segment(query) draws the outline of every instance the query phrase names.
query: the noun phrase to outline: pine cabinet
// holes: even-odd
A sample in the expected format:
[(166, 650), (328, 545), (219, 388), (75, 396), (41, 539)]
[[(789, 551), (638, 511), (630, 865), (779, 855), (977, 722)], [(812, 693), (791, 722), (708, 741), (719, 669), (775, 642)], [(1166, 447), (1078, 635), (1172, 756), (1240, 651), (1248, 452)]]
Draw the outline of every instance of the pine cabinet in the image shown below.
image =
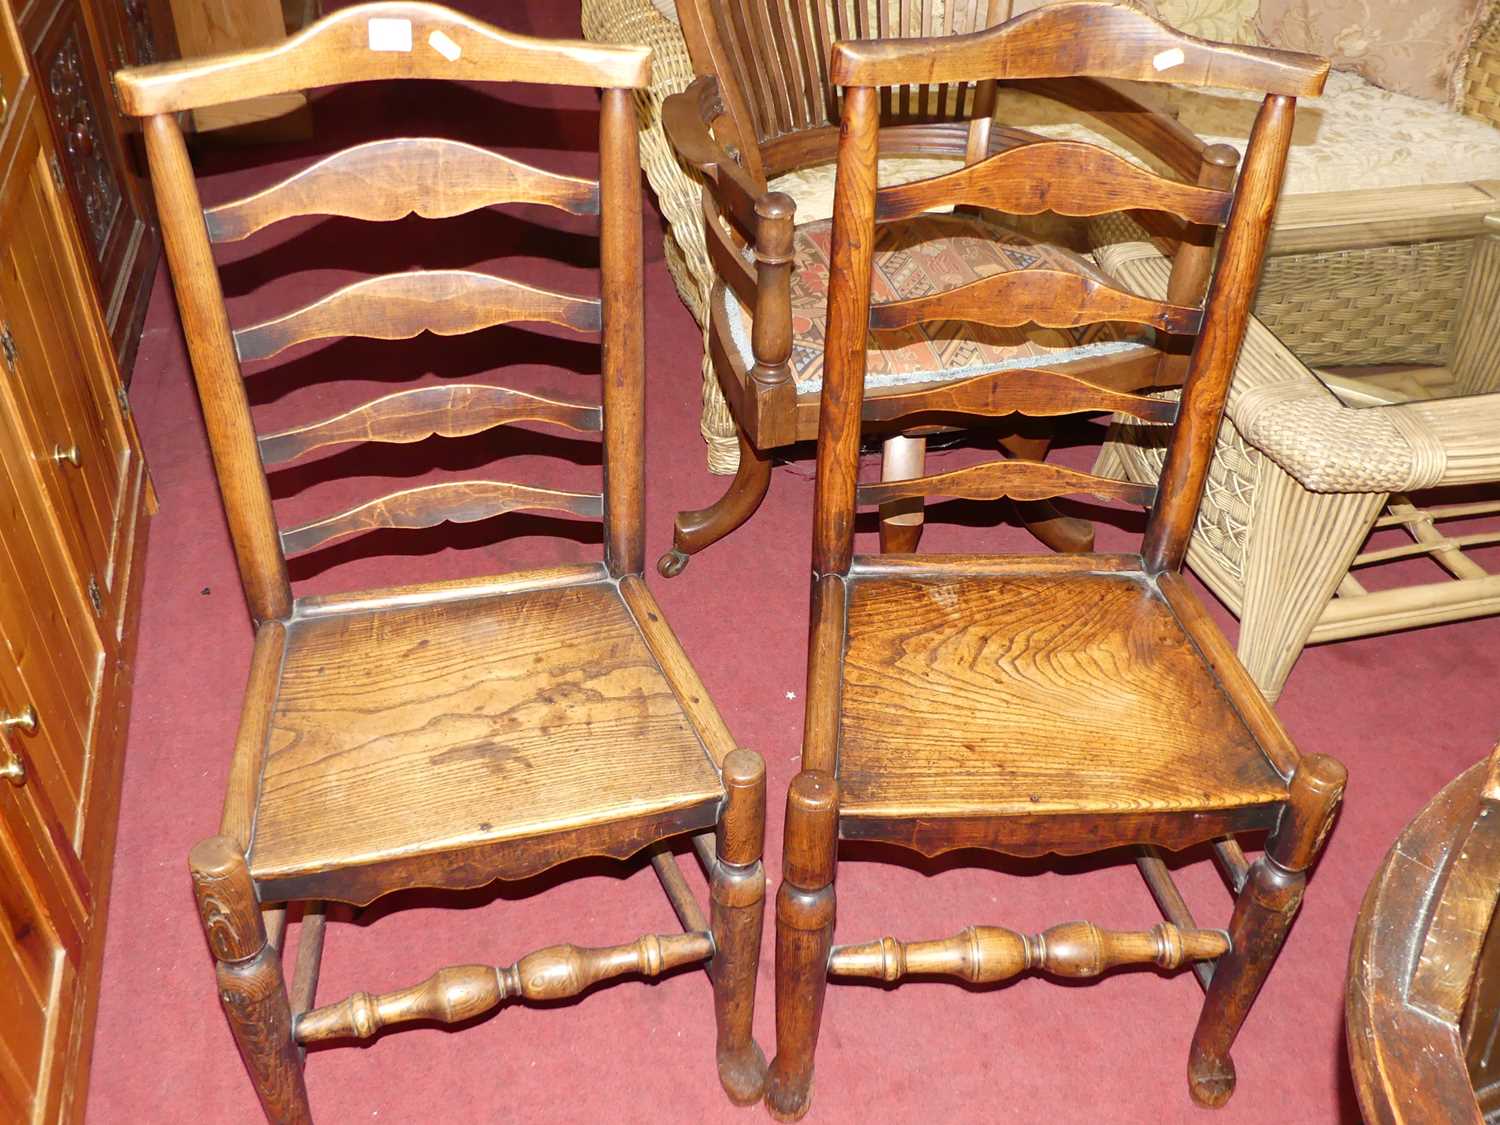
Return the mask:
[(119, 375), (118, 356), (97, 283), (100, 239), (116, 238), (120, 204), (94, 228), (81, 221), (47, 104), (10, 12), (0, 11), (0, 439), (0, 1121), (80, 1120), (83, 1109), (116, 826), (144, 547), (154, 497)]

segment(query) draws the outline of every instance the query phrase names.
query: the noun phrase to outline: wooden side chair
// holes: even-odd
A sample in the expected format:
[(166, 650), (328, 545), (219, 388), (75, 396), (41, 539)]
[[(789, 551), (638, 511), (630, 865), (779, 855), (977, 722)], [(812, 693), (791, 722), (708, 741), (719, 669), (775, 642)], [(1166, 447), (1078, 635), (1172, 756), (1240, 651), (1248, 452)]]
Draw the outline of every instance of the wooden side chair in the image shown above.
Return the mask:
[(1500, 931), (1495, 910), (1500, 897), (1500, 751), (1500, 746), (1443, 789), (1406, 827), (1384, 860), (1362, 903), (1351, 947), (1346, 996), (1346, 1038), (1355, 1087), (1364, 1119), (1374, 1125), (1479, 1125), (1500, 1118)]
[[(834, 211), (825, 373), (818, 434), (811, 633), (802, 766), (788, 793), (783, 880), (777, 900), (777, 1048), (766, 1096), (773, 1115), (790, 1120), (807, 1111), (827, 977), (851, 976), (893, 981), (918, 973), (991, 983), (1030, 970), (1083, 978), (1122, 964), (1194, 965), (1208, 992), (1188, 1058), (1189, 1088), (1202, 1105), (1223, 1104), (1236, 1082), (1229, 1050), (1283, 941), (1342, 794), (1346, 771), (1330, 757), (1299, 754), (1179, 572), (1246, 321), (1291, 138), (1295, 97), (1320, 91), (1328, 63), (1305, 55), (1218, 45), (1182, 35), (1129, 7), (1076, 1), (1048, 6), (976, 34), (939, 42), (839, 42), (831, 52), (831, 81), (845, 89)], [(981, 374), (949, 386), (909, 388), (879, 400), (889, 415), (1122, 412), (1172, 425), (1170, 448), (1157, 486), (1121, 482), (1038, 462), (1001, 460), (908, 480), (858, 483), (868, 333), (944, 321), (1069, 326), (1121, 320), (1183, 341), (1187, 368), (1181, 403), (1126, 393), (1049, 365)], [(906, 85), (1083, 76), (1267, 91), (1239, 178), (1222, 189), (1172, 181), (1084, 143), (1046, 142), (1017, 147), (936, 179), (879, 189), (876, 154), (882, 90)], [(1081, 921), (1030, 935), (979, 925), (943, 941), (880, 940), (833, 947), (838, 840), (880, 840), (930, 855), (974, 847), (1023, 856), (1141, 846), (1138, 863), (1167, 920), (1146, 932), (1107, 932)], [(1204, 301), (1150, 300), (1066, 270), (1035, 267), (872, 307), (872, 260), (880, 245), (876, 225), (952, 203), (1024, 214), (1038, 202), (1066, 215), (1150, 208), (1224, 231)], [(1152, 509), (1140, 554), (1028, 556), (852, 555), (856, 506), (907, 497), (1040, 498), (1076, 492), (1145, 503)], [(1199, 928), (1158, 853), (1211, 842), (1237, 897), (1227, 931)], [(1269, 832), (1265, 855), (1248, 864), (1236, 835)]]
[[(651, 975), (706, 961), (717, 1011), (719, 1077), (732, 1100), (752, 1103), (762, 1093), (766, 1063), (750, 1034), (763, 905), (764, 768), (759, 755), (737, 748), (643, 581), (642, 218), (632, 91), (648, 80), (650, 51), (515, 36), (434, 4), (394, 2), (344, 8), (276, 47), (123, 71), (116, 78), (122, 108), (141, 118), (172, 276), (256, 637), (252, 668), (219, 834), (195, 846), (189, 861), (224, 1011), (269, 1120), (309, 1121), (302, 1057), (308, 1044), (367, 1037), (406, 1020), (466, 1021), (509, 1000), (556, 1001), (623, 974)], [(472, 146), (434, 138), (397, 138), (354, 146), (251, 196), (203, 211), (176, 114), (233, 100), (356, 81), (405, 78), (550, 83), (602, 88), (599, 181), (557, 175)], [(400, 888), (466, 888), (523, 878), (580, 856), (630, 857), (646, 848), (685, 932), (643, 936), (612, 948), (546, 947), (507, 965), (448, 966), (410, 989), (315, 1006), (324, 900), (362, 905)], [(371, 220), (446, 216), (517, 200), (600, 217), (601, 297), (554, 292), (474, 271), (416, 271), (372, 277), (271, 320), (231, 330), (211, 248), (293, 215), (339, 215)], [(602, 405), (549, 400), (501, 387), (452, 383), (401, 391), (279, 433), (255, 434), (239, 365), (302, 341), (349, 335), (397, 339), (427, 331), (451, 335), (515, 321), (545, 322), (602, 337)], [(265, 471), (332, 447), (471, 434), (523, 419), (603, 434), (603, 491), (577, 494), (483, 479), (438, 483), (397, 492), (314, 522), (277, 529)], [(285, 558), (366, 530), (474, 521), (518, 509), (544, 509), (603, 519), (604, 562), (343, 595), (293, 598)], [(688, 833), (711, 877), (711, 907), (706, 915), (663, 842)], [(280, 965), (286, 903), (305, 903), (295, 978), (288, 989)]]
[[(662, 104), (661, 123), (679, 158), (702, 177), (702, 239), (714, 277), (707, 300), (707, 354), (739, 443), (738, 471), (723, 496), (708, 508), (678, 513), (672, 550), (657, 563), (662, 575), (679, 574), (689, 557), (732, 532), (752, 516), (768, 489), (773, 450), (816, 437), (819, 398), (827, 378), (823, 360), (830, 267), (830, 222), (798, 222), (793, 198), (767, 185), (787, 173), (832, 161), (847, 97), (830, 78), (828, 59), (834, 40), (917, 40), (927, 43), (991, 26), (1011, 9), (1005, 0), (816, 0), (787, 6), (774, 0), (678, 0), (677, 9), (698, 80)], [(1048, 363), (1133, 389), (1156, 385), (1161, 356), (1142, 333), (1080, 327), (917, 324), (870, 339), (864, 421), (884, 439), (884, 479), (921, 475), (930, 424), (902, 422), (884, 402), (890, 396), (987, 372)], [(919, 216), (881, 230), (874, 260), (880, 299), (911, 297), (962, 282), (1039, 266), (1103, 283), (1104, 275), (1047, 229), (999, 227), (974, 208), (960, 214)], [(947, 82), (923, 79), (881, 92), (880, 158), (942, 158), (969, 163), (1040, 137), (993, 124), (994, 80)], [(1121, 88), (1083, 75), (1062, 81), (1018, 83), (1128, 136), (1168, 166), (1213, 183), (1233, 174), (1223, 163), (1233, 150), (1206, 145), (1173, 120), (1142, 105)], [(1061, 515), (1046, 499), (1015, 501), (1023, 522), (1047, 547), (1074, 552), (1092, 550), (1093, 528), (1085, 521)], [(914, 551), (922, 528), (922, 502), (908, 497), (881, 505), (882, 550)], [(998, 440), (1010, 456), (1041, 460), (1052, 439), (1046, 419), (1002, 424)], [(1202, 286), (1204, 261), (1189, 254), (1173, 285)], [(1022, 208), (1030, 216), (1048, 210), (1039, 194)]]

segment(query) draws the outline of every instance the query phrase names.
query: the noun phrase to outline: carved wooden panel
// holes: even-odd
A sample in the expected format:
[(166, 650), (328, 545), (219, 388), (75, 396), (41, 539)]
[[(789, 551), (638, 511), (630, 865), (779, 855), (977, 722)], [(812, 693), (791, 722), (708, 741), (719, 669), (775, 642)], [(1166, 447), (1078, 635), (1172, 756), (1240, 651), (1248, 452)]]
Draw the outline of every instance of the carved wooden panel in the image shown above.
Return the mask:
[(122, 189), (119, 177), (109, 159), (97, 111), (86, 83), (84, 56), (86, 45), (80, 43), (81, 28), (71, 28), (47, 61), (45, 80), (50, 97), (50, 111), (61, 139), (62, 170), (81, 206), (83, 225), (96, 258), (102, 265), (110, 233), (122, 201)]

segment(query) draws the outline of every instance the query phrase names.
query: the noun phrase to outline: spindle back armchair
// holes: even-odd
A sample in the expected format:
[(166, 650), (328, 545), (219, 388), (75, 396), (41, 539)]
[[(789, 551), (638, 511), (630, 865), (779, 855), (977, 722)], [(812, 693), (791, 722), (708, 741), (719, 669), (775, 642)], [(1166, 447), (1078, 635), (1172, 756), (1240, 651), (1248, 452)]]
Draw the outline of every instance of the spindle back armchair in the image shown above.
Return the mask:
[[(824, 391), (820, 408), (813, 541), (813, 591), (802, 771), (791, 784), (777, 917), (777, 1049), (767, 1095), (773, 1114), (790, 1119), (806, 1111), (827, 976), (898, 978), (919, 972), (992, 983), (1030, 968), (1078, 978), (1121, 964), (1194, 965), (1208, 990), (1188, 1060), (1190, 1091), (1201, 1104), (1222, 1104), (1235, 1087), (1230, 1048), (1284, 938), (1344, 788), (1344, 768), (1328, 757), (1299, 755), (1179, 573), (1252, 299), (1291, 136), (1295, 98), (1320, 91), (1328, 63), (1308, 56), (1214, 44), (1182, 35), (1131, 8), (1077, 1), (1038, 9), (991, 29), (941, 42), (839, 42), (831, 54), (831, 79), (845, 89), (834, 209)], [(1186, 366), (1180, 406), (1043, 362), (880, 398), (887, 417), (1118, 412), (1173, 426), (1164, 471), (1154, 487), (1022, 459), (992, 461), (933, 475), (859, 483), (868, 336), (927, 321), (1061, 326), (1121, 321), (1156, 333), (1159, 366)], [(1013, 147), (938, 178), (882, 188), (878, 182), (879, 89), (921, 82), (1067, 78), (1078, 75), (1267, 91), (1239, 178), (1219, 187), (1173, 181), (1088, 144), (1045, 141)], [(1109, 932), (1076, 922), (1030, 936), (981, 925), (945, 941), (880, 941), (832, 948), (838, 839), (880, 840), (931, 855), (972, 846), (1016, 855), (1075, 854), (1131, 845), (1168, 921), (1147, 932)], [(1152, 301), (1095, 277), (1043, 264), (912, 297), (871, 304), (877, 226), (945, 205), (1084, 215), (1145, 208), (1224, 233), (1216, 256), (1204, 237), (1207, 296)], [(1040, 499), (1078, 492), (1152, 507), (1139, 555), (855, 557), (856, 506), (934, 495), (979, 499)], [(1237, 896), (1228, 932), (1199, 928), (1157, 851), (1212, 843)], [(1235, 834), (1269, 831), (1266, 855), (1249, 865)]]
[[(251, 673), (219, 833), (194, 847), (189, 861), (225, 1014), (269, 1120), (310, 1120), (301, 1054), (310, 1043), (371, 1036), (382, 1027), (412, 1020), (466, 1021), (512, 998), (546, 1002), (576, 995), (602, 979), (707, 961), (713, 979), (721, 1083), (739, 1103), (760, 1097), (766, 1064), (750, 1033), (761, 918), (764, 768), (757, 754), (737, 749), (642, 580), (644, 493), (641, 203), (632, 92), (649, 78), (650, 51), (516, 36), (437, 5), (390, 1), (343, 9), (277, 46), (119, 72), (119, 102), (142, 123), (168, 259), (255, 636)], [(433, 137), (397, 137), (346, 148), (250, 196), (203, 210), (176, 115), (186, 110), (311, 86), (408, 78), (602, 87), (598, 181), (538, 169), (485, 149)], [(315, 1006), (327, 900), (361, 905), (404, 887), (467, 888), (531, 875), (578, 856), (630, 857), (646, 847), (685, 932), (645, 936), (606, 950), (553, 945), (505, 966), (449, 966), (412, 988)], [(471, 270), (416, 270), (370, 277), (265, 321), (231, 328), (211, 248), (293, 216), (343, 216), (379, 222), (415, 214), (434, 219), (517, 201), (599, 218), (599, 294), (558, 292)], [(258, 435), (240, 367), (304, 341), (353, 335), (383, 339), (466, 333), (509, 322), (542, 323), (602, 338), (601, 402), (558, 401), (487, 383), (441, 382), (388, 394), (332, 416)], [(468, 436), (526, 420), (602, 436), (602, 490), (571, 493), (497, 480), (446, 481), (398, 491), (295, 527), (278, 527), (266, 471), (337, 447)], [(325, 597), (293, 597), (285, 558), (376, 528), (416, 528), (486, 519), (523, 508), (603, 519), (603, 562)], [(662, 841), (688, 833), (710, 873), (712, 908), (706, 916)], [(303, 903), (297, 973), (288, 989), (280, 967), (287, 903)]]
[[(826, 58), (834, 40), (929, 43), (992, 25), (1010, 9), (998, 0), (961, 0), (944, 4), (907, 0), (821, 0), (792, 4), (681, 0), (677, 8), (699, 80), (662, 104), (661, 123), (679, 158), (703, 177), (701, 238), (714, 278), (707, 296), (707, 357), (739, 441), (737, 476), (717, 504), (677, 514), (673, 549), (657, 563), (664, 576), (679, 573), (690, 556), (729, 534), (753, 515), (769, 485), (772, 450), (816, 436), (829, 271), (829, 223), (798, 223), (793, 199), (767, 186), (782, 174), (832, 160), (846, 97), (828, 77)], [(888, 480), (921, 474), (929, 425), (902, 424), (880, 405), (899, 390), (1046, 359), (1130, 390), (1175, 384), (1183, 375), (1180, 357), (1164, 360), (1139, 332), (962, 325), (914, 325), (895, 337), (871, 337), (864, 421), (885, 439), (883, 475)], [(882, 226), (875, 264), (886, 296), (914, 295), (957, 267), (974, 277), (1021, 268), (1032, 259), (1101, 281), (1104, 276), (1068, 246), (1057, 220), (1022, 227), (1050, 207), (1035, 197), (998, 240), (983, 204), (951, 216), (915, 216), (901, 228)], [(909, 82), (881, 90), (880, 157), (942, 157), (967, 163), (1041, 137), (994, 124), (995, 79)], [(1187, 181), (1221, 189), (1233, 179), (1236, 154), (1225, 146), (1210, 146), (1109, 79), (1078, 75), (1006, 79), (1125, 135)], [(1177, 224), (1160, 229), (1184, 248), (1173, 260), (1173, 294), (1181, 302), (1202, 297), (1213, 227)], [(1050, 548), (1074, 552), (1092, 549), (1093, 529), (1083, 520), (1062, 516), (1047, 500), (1015, 502), (1022, 521)], [(920, 539), (921, 500), (907, 497), (881, 506), (881, 542), (885, 550), (910, 551)], [(1052, 438), (1049, 422), (990, 422), (1008, 455), (1043, 459)]]

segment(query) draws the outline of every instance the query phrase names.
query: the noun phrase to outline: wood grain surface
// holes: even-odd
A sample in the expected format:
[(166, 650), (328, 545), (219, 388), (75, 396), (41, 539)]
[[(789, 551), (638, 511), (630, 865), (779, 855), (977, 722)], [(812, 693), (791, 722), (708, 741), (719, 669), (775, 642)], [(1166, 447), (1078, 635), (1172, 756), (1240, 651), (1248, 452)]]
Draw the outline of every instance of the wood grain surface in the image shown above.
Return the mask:
[(280, 880), (305, 871), (356, 867), (547, 835), (598, 823), (653, 819), (663, 813), (707, 806), (707, 824), (723, 792), (719, 776), (613, 584), (600, 583), (475, 599), (469, 602), (297, 620), (288, 628), (286, 657), (270, 733), (250, 863), (257, 880)]
[(1287, 790), (1151, 583), (1140, 575), (1064, 576), (864, 580), (851, 583), (839, 773), (844, 817), (909, 815), (926, 817), (1068, 813), (1160, 813), (1284, 802)]
[(400, 137), (375, 141), (340, 150), (288, 178), (251, 195), (206, 210), (204, 216), (210, 239), (217, 242), (238, 240), (283, 219), (304, 215), (332, 215), (371, 221), (393, 221), (413, 213), (428, 219), (450, 217), (491, 205), (515, 202), (549, 205), (576, 214), (598, 214), (599, 192), (594, 181), (561, 175), (467, 143), (437, 137)]

